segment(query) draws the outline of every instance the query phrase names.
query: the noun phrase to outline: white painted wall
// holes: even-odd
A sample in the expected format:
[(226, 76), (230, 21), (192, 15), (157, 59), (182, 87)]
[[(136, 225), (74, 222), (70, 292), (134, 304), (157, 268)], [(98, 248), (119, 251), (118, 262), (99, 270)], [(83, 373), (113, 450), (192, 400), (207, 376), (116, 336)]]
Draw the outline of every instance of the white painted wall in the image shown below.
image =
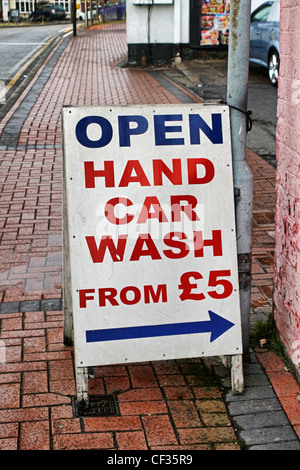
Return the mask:
[(189, 44), (189, 0), (174, 0), (173, 4), (169, 5), (134, 5), (131, 0), (127, 0), (126, 6), (127, 12), (127, 40), (128, 44), (146, 44), (149, 42), (152, 44), (158, 43), (185, 44)]
[[(148, 42), (152, 44), (158, 43), (181, 44), (189, 44), (189, 40), (190, 0), (174, 0), (172, 4), (137, 5), (133, 3), (133, 0), (127, 0), (126, 6), (127, 12), (127, 44), (147, 44)], [(251, 0), (251, 11), (252, 11), (267, 0)]]

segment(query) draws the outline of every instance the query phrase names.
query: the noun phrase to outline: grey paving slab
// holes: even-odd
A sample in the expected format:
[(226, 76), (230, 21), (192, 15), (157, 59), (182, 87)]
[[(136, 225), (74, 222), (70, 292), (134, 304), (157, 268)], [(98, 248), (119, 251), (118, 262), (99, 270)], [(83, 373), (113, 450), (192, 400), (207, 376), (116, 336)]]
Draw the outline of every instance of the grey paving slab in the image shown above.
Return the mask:
[(279, 411), (262, 412), (254, 414), (249, 414), (232, 417), (232, 421), (234, 422), (235, 426), (242, 430), (248, 430), (265, 428), (270, 427), (274, 427), (289, 426), (289, 421), (286, 415), (283, 410), (277, 410)]
[(219, 366), (215, 369), (217, 374), (224, 384), (224, 392), (223, 396), (227, 407), (228, 414), (235, 429), (236, 434), (243, 443), (246, 450), (300, 450), (300, 443), (295, 431), (282, 407), (281, 403), (276, 394), (268, 378), (263, 369), (257, 360), (255, 354), (251, 352), (249, 362), (244, 364), (244, 377), (245, 389), (243, 394), (237, 395), (232, 392), (228, 375), (228, 369)]
[[(273, 445), (278, 444), (282, 445), (282, 444), (287, 442), (291, 443), (296, 444), (297, 442), (293, 429), (289, 426), (277, 426), (275, 427), (259, 428), (240, 432), (240, 436), (243, 441), (250, 447), (254, 445), (260, 445), (271, 444)], [(298, 443), (299, 446), (299, 440)]]

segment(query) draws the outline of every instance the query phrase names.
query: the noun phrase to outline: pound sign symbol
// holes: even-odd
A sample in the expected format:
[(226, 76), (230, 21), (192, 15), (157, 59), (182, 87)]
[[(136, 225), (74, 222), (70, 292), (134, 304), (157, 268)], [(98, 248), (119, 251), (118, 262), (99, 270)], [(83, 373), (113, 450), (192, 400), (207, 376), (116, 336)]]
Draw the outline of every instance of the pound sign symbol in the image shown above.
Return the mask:
[(196, 289), (198, 287), (197, 284), (193, 283), (193, 285), (190, 281), (190, 277), (196, 280), (198, 279), (202, 279), (203, 278), (201, 274), (197, 272), (187, 272), (182, 275), (180, 279), (181, 284), (179, 285), (179, 289), (182, 289), (182, 292), (179, 297), (182, 301), (187, 300), (201, 300), (205, 299), (205, 297), (203, 293), (191, 293), (192, 289)]

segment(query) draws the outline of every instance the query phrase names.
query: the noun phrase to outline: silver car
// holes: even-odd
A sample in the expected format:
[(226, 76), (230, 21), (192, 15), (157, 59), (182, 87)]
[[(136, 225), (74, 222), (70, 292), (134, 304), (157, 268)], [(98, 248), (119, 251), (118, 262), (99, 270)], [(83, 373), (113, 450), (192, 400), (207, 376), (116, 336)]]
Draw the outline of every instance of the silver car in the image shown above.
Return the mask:
[(253, 12), (251, 16), (250, 41), (250, 62), (264, 67), (268, 69), (269, 77), (272, 85), (277, 86), (279, 73), (279, 28), (280, 6), (280, 0), (272, 0), (264, 3)]

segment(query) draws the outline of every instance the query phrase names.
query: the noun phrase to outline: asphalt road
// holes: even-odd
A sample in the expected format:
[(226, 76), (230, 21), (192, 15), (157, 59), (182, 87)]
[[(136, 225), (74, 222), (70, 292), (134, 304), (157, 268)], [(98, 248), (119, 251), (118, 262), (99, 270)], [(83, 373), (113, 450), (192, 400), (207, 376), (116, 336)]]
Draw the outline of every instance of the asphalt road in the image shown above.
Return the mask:
[(65, 30), (71, 26), (67, 24), (55, 24), (51, 25), (24, 27), (0, 28), (0, 80), (6, 81), (12, 78), (20, 69), (23, 65), (33, 57), (36, 52), (43, 48), (54, 35)]
[(61, 23), (57, 24), (45, 25), (38, 26), (10, 27), (4, 27), (0, 28), (0, 112), (4, 111), (4, 107), (10, 101), (11, 106), (12, 97), (14, 93), (22, 91), (28, 81), (36, 71), (35, 66), (39, 65), (39, 60), (43, 60), (50, 51), (54, 41), (58, 34), (67, 34), (71, 29), (70, 23)]

